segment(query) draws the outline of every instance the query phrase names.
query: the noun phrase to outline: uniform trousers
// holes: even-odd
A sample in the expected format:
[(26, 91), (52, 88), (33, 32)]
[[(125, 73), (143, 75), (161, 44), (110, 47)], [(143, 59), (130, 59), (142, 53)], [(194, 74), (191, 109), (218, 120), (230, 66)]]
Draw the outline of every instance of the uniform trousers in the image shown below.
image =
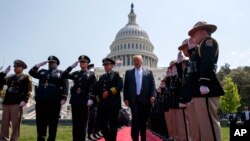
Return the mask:
[(200, 141), (200, 137), (199, 130), (198, 121), (196, 115), (195, 106), (194, 108), (194, 103), (195, 102), (191, 101), (187, 103), (186, 104), (185, 113), (187, 126), (188, 136), (188, 140), (191, 141)]
[(203, 97), (198, 97), (200, 98), (193, 98), (197, 118), (198, 122), (201, 140), (202, 141), (221, 141), (221, 130), (220, 125), (219, 118), (217, 114), (219, 105), (220, 97), (211, 97), (207, 98)]
[(49, 129), (49, 135), (47, 141), (55, 141), (56, 137), (58, 123), (60, 111), (61, 108), (60, 101), (37, 101), (36, 106), (36, 116), (37, 134), (37, 141), (44, 141), (46, 140), (47, 126)]
[(177, 133), (177, 137), (176, 137), (178, 141), (188, 141), (187, 125), (186, 120), (185, 111), (184, 107), (183, 109), (179, 108), (180, 109), (174, 109), (175, 117), (175, 124)]
[(99, 104), (98, 111), (98, 124), (103, 135), (106, 141), (116, 141), (117, 133), (118, 124), (118, 120), (119, 108), (115, 107), (103, 107), (100, 105)]
[(169, 109), (168, 111), (164, 113), (166, 123), (169, 136), (169, 138), (170, 138), (172, 139), (177, 137), (177, 132), (175, 123), (176, 123), (175, 119), (175, 115), (174, 110), (173, 108), (169, 108)]
[[(0, 140), (3, 141), (9, 141), (10, 138), (10, 141), (17, 141), (19, 137), (20, 133), (20, 126), (22, 114), (22, 108), (18, 105), (20, 104), (15, 104), (13, 105), (3, 105), (3, 111), (2, 116), (1, 129)], [(13, 129), (12, 130), (11, 137), (9, 134), (9, 128)]]
[(86, 104), (71, 104), (72, 108), (72, 115), (73, 129), (73, 133), (72, 131), (73, 137), (73, 141), (84, 141), (85, 139), (86, 133), (86, 129), (88, 114), (88, 109)]

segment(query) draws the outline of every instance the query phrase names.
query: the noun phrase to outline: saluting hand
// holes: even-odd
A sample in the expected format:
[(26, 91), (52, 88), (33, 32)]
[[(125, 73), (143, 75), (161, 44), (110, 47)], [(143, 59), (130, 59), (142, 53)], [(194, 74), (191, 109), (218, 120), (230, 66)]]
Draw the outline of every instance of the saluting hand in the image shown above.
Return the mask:
[(106, 92), (103, 92), (102, 96), (104, 100), (105, 99), (108, 97), (108, 91), (104, 91)]
[(189, 49), (195, 48), (197, 46), (196, 42), (194, 38), (190, 37), (188, 40), (188, 45)]
[(177, 63), (178, 63), (182, 62), (183, 58), (184, 58), (181, 51), (179, 51), (177, 58)]
[(70, 66), (73, 68), (74, 68), (78, 65), (79, 61), (76, 61), (75, 63)]
[(46, 65), (48, 61), (44, 61), (35, 65), (37, 66), (35, 67), (39, 67), (38, 68), (45, 65), (45, 63)]
[(11, 68), (10, 64), (5, 70), (4, 73), (6, 73), (6, 74), (10, 72)]
[(1, 66), (0, 68), (0, 72), (2, 70), (3, 66)]
[(171, 72), (170, 71), (172, 70), (168, 69), (166, 73), (166, 77), (170, 77), (171, 76)]

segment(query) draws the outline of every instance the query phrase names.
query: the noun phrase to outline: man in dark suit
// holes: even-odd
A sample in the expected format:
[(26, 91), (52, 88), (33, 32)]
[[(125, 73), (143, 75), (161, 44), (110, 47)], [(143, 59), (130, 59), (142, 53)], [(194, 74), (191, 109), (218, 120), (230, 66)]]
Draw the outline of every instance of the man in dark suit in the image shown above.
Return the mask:
[(247, 106), (246, 107), (245, 105), (244, 110), (241, 114), (241, 121), (246, 125), (250, 125), (250, 113)]
[(147, 119), (149, 115), (151, 106), (155, 100), (156, 89), (152, 71), (146, 69), (142, 67), (142, 61), (143, 63), (142, 56), (140, 55), (135, 55), (134, 57), (133, 55), (134, 68), (130, 70), (127, 70), (125, 75), (124, 90), (124, 100), (125, 104), (131, 108), (132, 116), (132, 125), (131, 134), (133, 141), (138, 141), (139, 136), (139, 132), (140, 132), (141, 140), (144, 141), (146, 140), (146, 125)]

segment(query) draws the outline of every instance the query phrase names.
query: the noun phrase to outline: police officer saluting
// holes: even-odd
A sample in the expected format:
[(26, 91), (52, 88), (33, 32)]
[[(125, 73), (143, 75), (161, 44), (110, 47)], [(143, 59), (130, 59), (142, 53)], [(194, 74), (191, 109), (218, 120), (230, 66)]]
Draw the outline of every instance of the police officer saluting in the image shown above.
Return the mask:
[(224, 95), (224, 92), (216, 76), (216, 70), (217, 66), (216, 65), (218, 60), (219, 52), (219, 47), (217, 41), (211, 37), (211, 34), (216, 31), (217, 27), (215, 25), (200, 21), (196, 23), (192, 29), (188, 33), (190, 37), (188, 41), (189, 53), (190, 57), (189, 68), (190, 70), (188, 78), (188, 89), (185, 90), (188, 95), (193, 95), (192, 101), (193, 100), (196, 113), (201, 137), (201, 141), (206, 140), (221, 141), (221, 136), (219, 120), (217, 113), (218, 111), (220, 96)]
[(100, 127), (102, 133), (106, 141), (116, 141), (117, 131), (117, 123), (119, 110), (121, 107), (121, 102), (120, 91), (122, 90), (123, 86), (123, 82), (118, 72), (112, 70), (115, 63), (112, 59), (108, 58), (104, 58), (102, 61), (104, 68), (106, 73), (100, 76), (99, 80), (97, 83), (96, 88), (96, 92), (100, 99), (100, 101), (98, 107), (98, 120)]
[[(2, 116), (1, 129), (0, 140), (3, 141), (11, 140), (12, 141), (17, 141), (19, 137), (20, 133), (20, 124), (22, 116), (22, 107), (24, 107), (28, 101), (29, 98), (31, 94), (32, 88), (32, 83), (31, 79), (29, 75), (23, 74), (23, 70), (27, 68), (27, 66), (23, 61), (19, 60), (15, 60), (14, 63), (14, 70), (15, 74), (6, 77), (6, 76), (10, 70), (10, 66), (8, 66), (4, 72), (0, 72), (0, 91), (6, 83), (7, 87), (7, 88), (5, 96), (2, 105), (3, 103), (3, 111)], [(9, 138), (9, 127), (11, 127), (12, 131), (10, 139)]]
[[(49, 56), (47, 61), (45, 61), (35, 65), (29, 72), (29, 74), (33, 77), (40, 80), (38, 86), (35, 91), (36, 109), (36, 116), (37, 132), (38, 138), (37, 136), (37, 141), (45, 141), (46, 139), (47, 127), (49, 127), (49, 135), (47, 140), (50, 141), (55, 141), (58, 123), (61, 106), (61, 105), (65, 104), (67, 98), (68, 88), (68, 82), (66, 79), (62, 79), (61, 77), (62, 71), (58, 70), (57, 68), (60, 63), (59, 59), (57, 57), (53, 56)], [(44, 65), (48, 63), (48, 71), (47, 69), (43, 69), (39, 70), (40, 67)]]
[[(93, 92), (93, 88), (97, 80), (96, 79), (94, 72), (89, 71), (88, 69), (88, 65), (90, 61), (89, 57), (85, 55), (80, 55), (77, 62), (67, 68), (63, 73), (62, 77), (65, 78), (73, 80), (74, 83), (71, 89), (71, 95), (70, 102), (72, 109), (73, 130), (73, 141), (83, 141), (85, 140), (86, 132), (86, 127), (88, 116), (88, 106), (92, 106), (94, 97)], [(70, 73), (72, 69), (76, 67), (79, 62), (80, 62), (80, 66), (81, 70)]]

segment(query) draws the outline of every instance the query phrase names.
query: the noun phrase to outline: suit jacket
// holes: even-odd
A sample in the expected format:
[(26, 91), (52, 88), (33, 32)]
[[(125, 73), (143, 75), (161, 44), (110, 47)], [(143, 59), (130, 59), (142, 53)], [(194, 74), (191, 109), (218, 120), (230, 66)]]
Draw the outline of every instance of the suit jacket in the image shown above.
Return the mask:
[(136, 101), (138, 101), (142, 104), (146, 106), (151, 106), (150, 101), (150, 97), (154, 96), (155, 98), (156, 90), (155, 83), (152, 71), (144, 68), (142, 68), (142, 80), (141, 89), (141, 93), (137, 98), (136, 86), (135, 69), (127, 70), (125, 76), (124, 88), (123, 92), (124, 96), (124, 101), (127, 100), (129, 101), (130, 108), (136, 104)]
[[(241, 121), (245, 123), (245, 125), (248, 121), (249, 123), (249, 119), (247, 122), (246, 118), (246, 115), (244, 110), (241, 114)], [(250, 112), (248, 112), (249, 116), (250, 119)]]

